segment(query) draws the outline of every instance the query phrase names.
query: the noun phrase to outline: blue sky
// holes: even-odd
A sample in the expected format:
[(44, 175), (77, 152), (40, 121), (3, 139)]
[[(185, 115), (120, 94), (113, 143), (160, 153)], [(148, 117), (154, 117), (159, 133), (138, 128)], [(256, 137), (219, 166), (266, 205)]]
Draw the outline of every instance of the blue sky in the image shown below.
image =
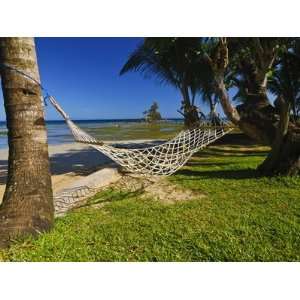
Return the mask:
[[(56, 97), (63, 107), (73, 119), (100, 119), (123, 118), (138, 118), (143, 116), (142, 112), (149, 107), (155, 99), (159, 104), (162, 117), (180, 117), (176, 110), (180, 107), (181, 95), (173, 87), (159, 84), (155, 79), (144, 79), (140, 73), (128, 73), (119, 77), (119, 72), (129, 55), (143, 39), (141, 38), (36, 38), (37, 53), (42, 83), (49, 93)], [(46, 109), (46, 119), (51, 120), (61, 119), (49, 105)], [(0, 120), (5, 120), (2, 93), (1, 91), (0, 102), (1, 100)]]

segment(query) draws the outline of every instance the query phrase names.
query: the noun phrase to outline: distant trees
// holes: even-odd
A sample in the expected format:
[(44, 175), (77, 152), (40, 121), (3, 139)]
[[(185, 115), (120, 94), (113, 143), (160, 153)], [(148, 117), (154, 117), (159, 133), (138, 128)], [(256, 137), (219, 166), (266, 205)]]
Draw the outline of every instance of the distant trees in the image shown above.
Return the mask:
[(195, 105), (195, 97), (198, 91), (198, 78), (196, 75), (199, 69), (199, 58), (200, 58), (198, 50), (199, 44), (199, 38), (179, 38), (174, 37), (170, 38), (146, 38), (142, 44), (131, 54), (128, 60), (120, 71), (120, 76), (130, 71), (137, 71), (148, 77), (154, 76), (162, 83), (169, 84), (179, 90), (183, 99), (181, 114), (182, 113), (184, 117), (185, 126), (190, 128), (198, 125), (199, 121), (199, 113), (197, 108)]
[(159, 107), (157, 102), (155, 100), (149, 109), (149, 110), (144, 111), (143, 113), (145, 117), (146, 122), (153, 123), (162, 119), (160, 112), (158, 111)]
[(36, 81), (40, 81), (35, 49), (34, 38), (0, 38), (0, 49), (1, 77), (8, 132), (9, 153), (7, 182), (3, 202), (0, 208), (0, 246), (6, 246), (13, 238), (29, 234), (35, 235), (39, 233), (50, 229), (53, 225), (54, 213), (50, 171), (48, 153), (47, 136), (44, 118), (44, 113), (41, 98), (41, 89), (37, 83), (23, 76), (19, 73), (11, 69), (3, 67), (4, 64), (11, 66), (33, 77)]

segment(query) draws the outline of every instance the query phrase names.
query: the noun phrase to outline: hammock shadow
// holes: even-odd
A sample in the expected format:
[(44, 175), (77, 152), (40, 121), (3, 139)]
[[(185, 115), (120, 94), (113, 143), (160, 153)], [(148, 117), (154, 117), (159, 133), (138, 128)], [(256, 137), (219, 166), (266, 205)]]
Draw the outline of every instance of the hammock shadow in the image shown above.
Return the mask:
[(71, 149), (66, 152), (62, 153), (55, 154), (50, 157), (51, 173), (53, 175), (58, 175), (72, 172), (76, 175), (86, 175), (97, 170), (100, 170), (108, 165), (112, 164), (112, 160), (107, 157), (98, 151), (92, 148), (84, 148), (80, 149)]
[[(86, 148), (76, 149), (76, 148), (68, 150), (62, 153), (54, 154), (50, 156), (50, 167), (52, 175), (59, 175), (69, 173), (74, 173), (74, 175), (80, 175), (84, 176), (108, 166), (113, 164), (113, 161), (98, 151), (92, 148)], [(5, 185), (7, 180), (7, 176), (8, 160), (0, 160), (0, 185)]]
[[(84, 176), (101, 169), (115, 164), (112, 160), (100, 152), (92, 148), (87, 146), (78, 148), (76, 147), (69, 149), (59, 153), (55, 153), (50, 156), (50, 167), (52, 175), (60, 175), (69, 173), (73, 173), (75, 175), (79, 175)], [(157, 145), (164, 142), (162, 140), (155, 141), (151, 141), (136, 143), (131, 143), (124, 141), (124, 143), (117, 143), (118, 147), (131, 148), (142, 148), (150, 146)], [(0, 160), (0, 185), (5, 185), (7, 178), (7, 171), (8, 163), (7, 159), (2, 159), (4, 160)], [(51, 148), (49, 148), (50, 153), (51, 154)]]
[(209, 179), (237, 179), (235, 180), (243, 179), (247, 179), (258, 178), (262, 176), (254, 169), (229, 170), (221, 170), (215, 171), (217, 170), (209, 171), (200, 171), (181, 169), (183, 170), (179, 170), (174, 174), (176, 175), (180, 175), (187, 176), (186, 180), (190, 180)]
[[(81, 148), (75, 149), (77, 148), (69, 149), (62, 153), (54, 154), (50, 156), (51, 174), (54, 175), (58, 175), (67, 173), (72, 172), (77, 175), (86, 175), (93, 172), (101, 169), (110, 165), (116, 165), (116, 163), (108, 157), (95, 149), (88, 146), (87, 147)], [(164, 142), (163, 140), (156, 140), (158, 141), (140, 142), (138, 143), (128, 142), (113, 144), (115, 147), (122, 148), (143, 148), (151, 146), (158, 145)]]

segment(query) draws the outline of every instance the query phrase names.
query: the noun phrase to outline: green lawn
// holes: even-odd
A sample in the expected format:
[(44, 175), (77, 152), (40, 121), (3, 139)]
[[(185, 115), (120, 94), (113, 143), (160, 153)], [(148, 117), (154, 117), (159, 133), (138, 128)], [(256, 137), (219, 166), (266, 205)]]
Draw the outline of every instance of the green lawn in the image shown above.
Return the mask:
[(138, 193), (128, 193), (115, 190), (108, 190), (99, 194), (91, 200), (91, 203), (105, 203), (105, 206), (86, 206), (56, 220), (55, 227), (52, 232), (42, 235), (36, 241), (29, 239), (17, 242), (8, 250), (0, 252), (0, 260), (11, 261), (300, 261), (300, 178), (274, 178), (258, 177), (255, 171), (256, 166), (265, 158), (266, 148), (249, 145), (243, 148), (238, 145), (217, 145), (198, 153), (187, 166), (168, 179), (184, 187), (206, 195), (198, 199), (174, 204), (166, 204), (151, 200), (140, 199)]

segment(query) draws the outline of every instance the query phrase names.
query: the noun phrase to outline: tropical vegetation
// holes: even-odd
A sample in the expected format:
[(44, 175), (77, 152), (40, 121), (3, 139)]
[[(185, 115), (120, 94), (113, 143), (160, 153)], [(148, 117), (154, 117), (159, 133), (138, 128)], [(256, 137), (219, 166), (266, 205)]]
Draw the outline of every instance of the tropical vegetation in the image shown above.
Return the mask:
[(121, 190), (115, 187), (111, 187), (90, 199), (88, 204), (56, 220), (54, 228), (51, 232), (41, 235), (35, 240), (31, 238), (16, 241), (9, 250), (0, 251), (0, 260), (7, 261), (300, 261), (300, 204), (299, 199), (300, 177), (269, 177), (259, 176), (255, 167), (263, 161), (270, 148), (254, 144), (239, 133), (228, 135), (224, 142), (210, 147), (194, 156), (187, 166), (169, 178), (170, 182), (193, 192), (198, 195), (194, 200), (167, 203), (143, 197), (139, 191), (133, 192)]
[[(182, 99), (179, 111), (183, 115), (186, 128), (198, 127), (204, 117), (202, 106), (196, 103), (197, 97), (210, 106), (210, 118), (216, 126), (220, 125), (216, 108), (218, 104), (231, 124), (258, 144), (245, 150), (238, 142), (220, 147), (212, 146), (200, 158), (196, 155), (185, 168), (169, 179), (175, 183), (189, 189), (203, 193), (205, 197), (171, 205), (147, 199), (141, 199), (139, 194), (124, 192), (113, 189), (101, 193), (90, 202), (91, 206), (80, 209), (57, 221), (54, 231), (39, 237), (36, 242), (30, 238), (2, 253), (3, 260), (221, 260), (299, 260), (299, 200), (300, 146), (300, 43), (298, 38), (172, 38), (147, 38), (131, 55), (121, 70), (120, 75), (130, 71), (139, 71), (146, 77), (155, 77), (159, 82), (173, 86), (179, 91)], [(11, 64), (39, 79), (34, 42), (32, 38), (0, 38), (1, 77), (7, 118), (9, 150), (8, 177), (3, 203), (0, 210), (0, 246), (5, 246), (16, 238), (48, 231), (53, 225), (53, 202), (45, 126), (40, 87), (36, 81), (26, 79), (19, 72), (7, 67)], [(159, 118), (158, 106), (154, 103), (146, 115), (152, 121)], [(100, 204), (101, 209), (95, 209), (95, 204)]]
[[(198, 93), (211, 104), (211, 116), (215, 115), (215, 107), (219, 101), (224, 113), (231, 122), (246, 134), (258, 142), (269, 145), (271, 149), (266, 159), (259, 167), (261, 174), (270, 175), (282, 174), (287, 175), (298, 175), (300, 168), (300, 131), (299, 114), (300, 76), (299, 65), (300, 61), (299, 38), (256, 38), (147, 38), (130, 57), (122, 69), (121, 74), (130, 71), (139, 71), (146, 76), (154, 75), (162, 82), (168, 83), (179, 89), (183, 97), (183, 108), (186, 126), (190, 128), (196, 126), (200, 119), (194, 100)], [(231, 99), (229, 91), (235, 91), (235, 96)], [(271, 93), (277, 97), (273, 102), (270, 97)], [(234, 101), (238, 101), (238, 105), (234, 106)]]
[(154, 123), (158, 121), (162, 120), (161, 113), (160, 115), (158, 103), (155, 101), (154, 101), (150, 108), (143, 113), (145, 117), (145, 121), (149, 123)]

